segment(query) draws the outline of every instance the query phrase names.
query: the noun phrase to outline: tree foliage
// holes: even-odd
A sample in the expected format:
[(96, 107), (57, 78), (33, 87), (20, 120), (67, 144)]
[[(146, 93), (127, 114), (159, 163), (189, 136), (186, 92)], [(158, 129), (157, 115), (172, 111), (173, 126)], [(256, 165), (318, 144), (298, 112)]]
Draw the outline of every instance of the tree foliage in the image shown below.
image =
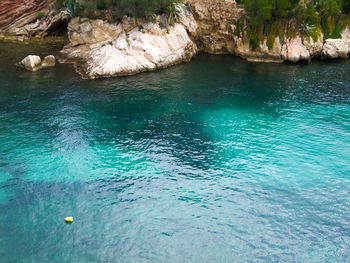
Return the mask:
[(340, 13), (341, 11), (346, 12), (350, 12), (350, 0), (306, 0), (302, 1), (296, 0), (244, 0), (244, 6), (248, 14), (252, 24), (259, 24), (286, 18), (294, 18), (312, 24), (318, 24), (320, 16), (321, 17), (325, 18), (334, 16)]
[(62, 6), (66, 7), (69, 12), (72, 16), (83, 16), (93, 18), (98, 18), (96, 14), (98, 10), (108, 10), (113, 13), (115, 20), (122, 18), (123, 16), (138, 17), (148, 17), (157, 14), (167, 13), (171, 8), (176, 9), (175, 4), (179, 3), (179, 0), (82, 0), (78, 1), (74, 0), (58, 0)]
[[(244, 7), (248, 16), (247, 35), (253, 48), (259, 46), (259, 41), (267, 40), (268, 48), (272, 47), (274, 38), (277, 34), (270, 28), (274, 28), (276, 24), (282, 23), (285, 36), (290, 37), (298, 32), (303, 36), (311, 38), (315, 41), (320, 37), (322, 31), (324, 39), (331, 38), (339, 38), (343, 29), (348, 25), (350, 26), (350, 0), (243, 0)], [(278, 34), (279, 38), (283, 37), (283, 34)]]

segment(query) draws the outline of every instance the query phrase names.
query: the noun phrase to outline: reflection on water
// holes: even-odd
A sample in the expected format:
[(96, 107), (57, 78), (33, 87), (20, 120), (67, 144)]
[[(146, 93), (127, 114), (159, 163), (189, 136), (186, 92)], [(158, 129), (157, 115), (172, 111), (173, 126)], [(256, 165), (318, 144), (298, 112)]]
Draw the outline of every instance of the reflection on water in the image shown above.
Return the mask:
[[(349, 231), (350, 95), (348, 71), (350, 66), (348, 61), (315, 61), (310, 64), (269, 64), (249, 63), (233, 57), (200, 55), (191, 62), (167, 69), (135, 76), (91, 81), (81, 80), (69, 66), (59, 65), (55, 68), (33, 73), (25, 72), (12, 65), (29, 52), (46, 55), (60, 48), (54, 44), (41, 46), (37, 43), (25, 47), (14, 44), (0, 45), (0, 58), (4, 61), (0, 68), (0, 258), (6, 262), (226, 262), (347, 262), (349, 258)], [(63, 223), (64, 216), (74, 216), (75, 221), (71, 226)]]

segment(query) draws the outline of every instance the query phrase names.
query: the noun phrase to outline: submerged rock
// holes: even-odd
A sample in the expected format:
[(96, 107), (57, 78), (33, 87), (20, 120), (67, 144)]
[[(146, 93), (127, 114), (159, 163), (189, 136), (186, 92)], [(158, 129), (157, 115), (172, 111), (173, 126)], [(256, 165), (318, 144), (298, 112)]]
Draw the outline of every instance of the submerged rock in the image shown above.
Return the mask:
[(39, 56), (33, 55), (29, 55), (20, 62), (19, 61), (19, 65), (23, 66), (26, 69), (33, 72), (41, 69), (41, 58)]

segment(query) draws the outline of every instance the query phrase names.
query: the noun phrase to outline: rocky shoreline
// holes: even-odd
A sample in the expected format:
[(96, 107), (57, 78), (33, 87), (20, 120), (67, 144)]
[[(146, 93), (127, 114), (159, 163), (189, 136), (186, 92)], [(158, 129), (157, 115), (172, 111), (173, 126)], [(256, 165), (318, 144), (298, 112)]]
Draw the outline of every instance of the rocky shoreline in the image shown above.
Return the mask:
[(195, 21), (191, 13), (187, 12), (183, 17), (183, 21), (187, 20), (187, 25), (184, 23), (177, 23), (166, 28), (160, 26), (161, 22), (166, 17), (159, 17), (153, 22), (139, 22), (134, 19), (126, 18), (119, 24), (110, 24), (101, 20), (91, 20), (82, 21), (78, 18), (72, 19), (68, 27), (69, 32), (68, 34), (70, 42), (59, 54), (59, 61), (62, 63), (70, 63), (74, 64), (76, 71), (84, 78), (95, 78), (130, 75), (146, 71), (150, 71), (171, 66), (172, 65), (191, 60), (198, 50), (196, 44), (190, 38), (187, 31), (196, 30), (190, 27), (196, 25)]
[[(311, 38), (305, 38), (298, 34), (294, 37), (281, 39), (276, 36), (272, 48), (267, 46), (267, 40), (261, 41), (257, 48), (252, 49), (246, 36), (238, 36), (234, 34), (236, 25), (231, 21), (236, 21), (245, 15), (245, 10), (237, 7), (235, 1), (205, 0), (189, 0), (188, 4), (190, 8), (183, 11), (181, 19), (176, 23), (168, 26), (166, 16), (158, 16), (152, 22), (139, 20), (125, 17), (120, 23), (111, 23), (101, 20), (90, 20), (82, 18), (73, 18), (68, 25), (68, 36), (69, 42), (58, 55), (58, 61), (62, 63), (70, 63), (74, 64), (76, 71), (84, 78), (92, 79), (106, 77), (131, 75), (141, 72), (154, 70), (189, 61), (200, 51), (212, 54), (231, 54), (255, 62), (286, 62), (309, 61), (314, 58), (325, 58), (329, 59), (348, 58), (350, 47), (350, 30), (346, 27), (341, 34), (342, 38), (324, 40), (322, 35), (315, 41)], [(63, 25), (67, 18), (64, 16), (64, 12), (53, 13), (24, 26), (26, 30), (7, 24), (7, 28), (11, 28), (15, 36), (45, 36), (52, 30), (53, 24), (44, 21), (54, 21), (56, 29), (58, 24)], [(43, 25), (39, 31), (34, 25), (39, 24)]]

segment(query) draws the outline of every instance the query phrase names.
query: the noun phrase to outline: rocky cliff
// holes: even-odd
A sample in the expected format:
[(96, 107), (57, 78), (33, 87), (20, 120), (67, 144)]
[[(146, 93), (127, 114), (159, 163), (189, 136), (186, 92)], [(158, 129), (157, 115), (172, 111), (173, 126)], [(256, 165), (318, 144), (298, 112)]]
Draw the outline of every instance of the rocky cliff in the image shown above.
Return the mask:
[(288, 61), (295, 62), (303, 60), (309, 60), (316, 57), (329, 58), (347, 58), (350, 50), (350, 32), (348, 28), (343, 31), (341, 39), (328, 39), (324, 41), (322, 35), (315, 41), (311, 38), (306, 38), (297, 33), (295, 37), (290, 38), (286, 37), (282, 39), (276, 37), (271, 49), (268, 47), (266, 39), (260, 42), (258, 46), (254, 49), (250, 46), (250, 42), (245, 33), (239, 36), (235, 35), (236, 27), (235, 22), (244, 17), (245, 13), (244, 9), (236, 7), (235, 3), (228, 0), (224, 1), (216, 0), (189, 0), (193, 13), (198, 24), (198, 32), (196, 40), (199, 50), (213, 54), (231, 54), (239, 56), (250, 61), (265, 62), (281, 62)]
[(245, 14), (244, 9), (236, 7), (236, 2), (229, 0), (188, 0), (188, 3), (191, 7), (193, 14), (198, 25), (198, 29), (195, 36), (197, 45), (201, 51), (214, 54), (234, 54), (235, 44), (232, 40), (232, 35), (228, 27), (230, 26), (231, 22), (239, 19)]
[[(328, 39), (324, 41), (322, 35), (315, 39), (304, 37), (297, 32), (291, 38), (283, 31), (285, 27), (281, 27), (282, 34), (271, 39), (269, 43), (266, 37), (259, 41), (254, 49), (250, 45), (246, 27), (239, 28), (242, 34), (237, 34), (237, 21), (247, 19), (244, 9), (237, 7), (234, 0), (187, 0), (189, 9), (183, 11), (182, 18), (176, 23), (169, 26), (166, 15), (158, 16), (153, 22), (125, 17), (120, 23), (111, 23), (101, 20), (90, 20), (82, 18), (73, 18), (68, 26), (68, 35), (70, 43), (60, 52), (59, 61), (65, 63), (73, 63), (78, 73), (85, 78), (95, 78), (126, 75), (163, 68), (182, 62), (188, 61), (199, 51), (215, 54), (230, 54), (239, 56), (250, 61), (269, 62), (276, 62), (310, 60), (315, 57), (328, 58), (347, 58), (350, 50), (350, 31), (347, 27), (343, 32), (340, 39)], [(67, 20), (64, 12), (58, 11), (53, 8), (53, 0), (12, 0), (1, 0), (0, 5), (0, 31), (20, 36), (45, 36)], [(43, 12), (43, 16), (38, 18), (38, 12)], [(5, 15), (6, 10), (10, 11), (9, 16)]]
[(38, 37), (44, 37), (51, 34), (55, 34), (63, 29), (65, 29), (68, 22), (68, 16), (57, 9), (56, 0), (0, 0), (0, 36), (3, 38), (8, 38), (15, 37), (21, 39), (21, 38)]

